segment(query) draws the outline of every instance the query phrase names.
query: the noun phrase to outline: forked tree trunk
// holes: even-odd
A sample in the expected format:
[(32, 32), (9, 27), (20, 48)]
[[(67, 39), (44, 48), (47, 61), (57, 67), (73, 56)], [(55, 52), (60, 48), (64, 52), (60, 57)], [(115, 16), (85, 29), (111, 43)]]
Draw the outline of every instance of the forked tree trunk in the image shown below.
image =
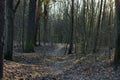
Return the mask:
[(18, 0), (18, 1), (14, 8), (13, 9), (13, 4), (14, 0), (6, 0), (6, 29), (5, 33), (6, 31), (5, 36), (5, 40), (4, 53), (4, 58), (8, 60), (12, 60), (13, 50), (13, 43), (14, 29), (14, 24), (15, 14), (18, 7), (20, 3), (20, 0)]

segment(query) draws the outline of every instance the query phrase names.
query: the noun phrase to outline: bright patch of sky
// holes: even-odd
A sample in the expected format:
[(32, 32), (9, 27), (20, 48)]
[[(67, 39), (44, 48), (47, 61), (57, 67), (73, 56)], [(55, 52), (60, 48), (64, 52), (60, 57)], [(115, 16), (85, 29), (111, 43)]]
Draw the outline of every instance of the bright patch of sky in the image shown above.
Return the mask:
[[(62, 15), (66, 6), (68, 9), (68, 11), (70, 11), (71, 1), (73, 0), (51, 0), (50, 4), (49, 8), (50, 6), (49, 11), (50, 9), (50, 14), (55, 14), (53, 15), (57, 14), (61, 14)], [(79, 11), (80, 11), (82, 6), (83, 6), (83, 0), (74, 0), (75, 2), (75, 8), (78, 7), (79, 7)], [(99, 2), (100, 3), (101, 0), (94, 0), (92, 1), (95, 1), (95, 7), (99, 6), (98, 5), (97, 3)], [(114, 0), (105, 0), (107, 1), (107, 4), (111, 3), (109, 2), (112, 1), (114, 4)], [(85, 0), (89, 2), (92, 0), (90, 0)], [(104, 1), (106, 1), (104, 0), (102, 0)], [(108, 6), (110, 5), (108, 5), (106, 5)], [(54, 1), (56, 2), (53, 2)], [(99, 4), (99, 5), (100, 5), (101, 4)]]

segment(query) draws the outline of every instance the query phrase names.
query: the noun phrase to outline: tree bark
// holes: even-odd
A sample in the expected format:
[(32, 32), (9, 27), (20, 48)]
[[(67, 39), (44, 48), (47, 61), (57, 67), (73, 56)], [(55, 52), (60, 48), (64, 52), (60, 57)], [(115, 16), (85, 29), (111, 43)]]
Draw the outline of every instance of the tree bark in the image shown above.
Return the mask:
[(17, 5), (16, 3), (15, 8), (13, 8), (13, 4), (14, 0), (6, 0), (6, 24), (7, 22), (6, 27), (6, 32), (5, 30), (6, 34), (5, 32), (6, 36), (5, 34), (5, 40), (4, 53), (4, 58), (8, 60), (12, 60), (13, 50), (13, 46), (14, 32), (14, 24), (15, 14), (20, 3), (20, 0), (18, 0)]
[(49, 0), (45, 0), (44, 5), (44, 35), (43, 39), (44, 41), (44, 45), (47, 41), (48, 43), (48, 18), (49, 6)]
[(24, 38), (25, 26), (25, 14), (26, 10), (25, 12), (26, 8), (26, 0), (24, 0), (23, 3), (23, 15), (22, 13), (23, 17), (23, 23), (22, 27), (23, 25), (22, 30), (22, 49), (24, 52)]
[(101, 24), (101, 18), (102, 12), (103, 0), (101, 0), (100, 11), (99, 12), (97, 24), (97, 28), (95, 38), (94, 47), (93, 45), (94, 49), (93, 47), (93, 53), (96, 53), (97, 49), (98, 39), (100, 26)]
[(68, 54), (72, 54), (73, 48), (73, 42), (74, 30), (74, 0), (72, 0), (71, 13), (71, 18), (72, 16), (71, 23), (71, 31), (70, 35), (71, 33), (70, 38), (70, 44), (68, 52)]
[(8, 60), (12, 60), (13, 48), (13, 36), (14, 32), (13, 34), (14, 30), (13, 31), (14, 27), (14, 18), (13, 5), (13, 0), (6, 0), (6, 24), (7, 22), (6, 27), (6, 29), (5, 33), (6, 31), (5, 40), (4, 54), (4, 58)]
[(116, 43), (115, 50), (114, 63), (116, 65), (120, 65), (120, 0), (115, 0), (116, 12), (116, 18), (115, 16), (116, 20), (115, 22), (116, 32)]
[[(42, 13), (42, 0), (37, 0), (36, 15), (36, 20), (35, 33), (35, 40), (34, 44), (37, 45), (36, 42), (39, 42), (38, 46), (39, 45), (40, 47), (40, 21)], [(38, 39), (38, 40), (37, 41), (37, 39)]]
[(5, 19), (4, 20), (5, 16), (5, 0), (0, 0), (0, 80), (2, 80), (3, 76), (3, 30), (4, 32)]
[(34, 42), (35, 38), (34, 40), (35, 30), (35, 19), (36, 5), (36, 0), (30, 0), (29, 3), (29, 9), (28, 20), (28, 24), (25, 31), (26, 35), (25, 38), (24, 48), (24, 52), (30, 53), (28, 52), (34, 52)]

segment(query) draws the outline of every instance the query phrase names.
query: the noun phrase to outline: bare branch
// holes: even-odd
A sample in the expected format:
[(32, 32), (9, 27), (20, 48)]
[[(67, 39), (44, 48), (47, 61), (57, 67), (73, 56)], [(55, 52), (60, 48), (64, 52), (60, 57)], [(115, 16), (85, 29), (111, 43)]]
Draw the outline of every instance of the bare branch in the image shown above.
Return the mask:
[(13, 10), (15, 14), (17, 10), (20, 3), (20, 0), (18, 0), (17, 4), (16, 4), (14, 9)]

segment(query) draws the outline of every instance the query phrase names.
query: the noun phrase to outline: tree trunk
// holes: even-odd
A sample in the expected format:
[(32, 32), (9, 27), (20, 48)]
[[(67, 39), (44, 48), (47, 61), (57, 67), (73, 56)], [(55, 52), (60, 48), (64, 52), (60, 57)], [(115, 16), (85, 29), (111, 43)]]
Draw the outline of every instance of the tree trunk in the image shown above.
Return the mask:
[(86, 42), (85, 39), (86, 41), (86, 7), (85, 9), (86, 5), (86, 1), (84, 0), (83, 1), (83, 14), (82, 19), (83, 17), (82, 28), (82, 32), (83, 30), (82, 35), (82, 41), (81, 46), (82, 44), (82, 50), (81, 48), (83, 54), (84, 52), (85, 54), (85, 48), (86, 44), (85, 46)]
[(35, 51), (34, 50), (34, 42), (35, 28), (35, 18), (36, 4), (36, 0), (30, 0), (29, 3), (29, 9), (28, 20), (28, 24), (25, 31), (26, 31), (25, 41), (24, 46), (24, 52), (28, 52), (27, 53)]
[(8, 60), (12, 60), (13, 50), (13, 40), (14, 38), (13, 39), (14, 35), (14, 24), (15, 14), (18, 7), (20, 3), (20, 0), (18, 0), (17, 5), (16, 3), (15, 8), (13, 8), (13, 4), (14, 0), (6, 0), (6, 29), (5, 33), (6, 31), (5, 36), (5, 40), (4, 53), (4, 58)]
[(95, 18), (94, 20), (95, 15), (94, 17), (95, 11), (94, 4), (95, 6), (94, 0), (91, 0), (91, 11), (92, 11), (91, 15), (90, 19), (91, 17), (90, 21), (90, 25), (89, 34), (90, 44), (89, 42), (89, 47), (92, 47), (93, 37), (93, 28), (95, 27), (93, 27), (95, 23)]
[(74, 0), (72, 0), (71, 13), (72, 18), (71, 21), (71, 30), (70, 41), (70, 45), (68, 50), (68, 54), (72, 54), (73, 48), (73, 40), (74, 28)]
[(42, 13), (42, 0), (37, 0), (36, 15), (36, 22), (35, 35), (35, 40), (34, 44), (37, 45), (37, 44), (36, 43), (38, 38), (39, 42), (38, 40), (39, 44), (38, 45), (40, 45), (40, 21)]
[(23, 3), (23, 23), (22, 27), (23, 25), (22, 30), (22, 49), (24, 52), (24, 33), (25, 29), (24, 31), (25, 27), (25, 16), (26, 4), (26, 0), (24, 0)]
[(101, 0), (100, 10), (99, 13), (98, 17), (97, 28), (95, 38), (94, 47), (93, 45), (94, 49), (93, 47), (93, 53), (96, 53), (97, 49), (97, 45), (98, 41), (99, 31), (101, 23), (101, 18), (102, 12), (103, 0)]
[(0, 80), (2, 80), (3, 76), (3, 34), (4, 28), (5, 18), (4, 20), (5, 16), (4, 18), (5, 14), (5, 0), (0, 0)]
[(115, 50), (114, 63), (116, 65), (120, 65), (120, 0), (115, 0), (116, 12), (116, 18), (115, 16), (116, 20), (115, 24), (116, 30), (116, 43)]
[(8, 60), (12, 60), (13, 48), (13, 38), (14, 32), (13, 34), (14, 30), (14, 18), (13, 5), (13, 0), (6, 0), (6, 24), (7, 22), (6, 26), (6, 30), (5, 33), (6, 31), (5, 35), (6, 33), (5, 37), (5, 41), (4, 54), (4, 58)]
[(47, 26), (48, 22), (48, 14), (49, 10), (48, 12), (49, 8), (49, 0), (45, 0), (44, 5), (44, 35), (43, 39), (44, 41), (44, 45), (47, 41), (48, 43), (48, 24)]

